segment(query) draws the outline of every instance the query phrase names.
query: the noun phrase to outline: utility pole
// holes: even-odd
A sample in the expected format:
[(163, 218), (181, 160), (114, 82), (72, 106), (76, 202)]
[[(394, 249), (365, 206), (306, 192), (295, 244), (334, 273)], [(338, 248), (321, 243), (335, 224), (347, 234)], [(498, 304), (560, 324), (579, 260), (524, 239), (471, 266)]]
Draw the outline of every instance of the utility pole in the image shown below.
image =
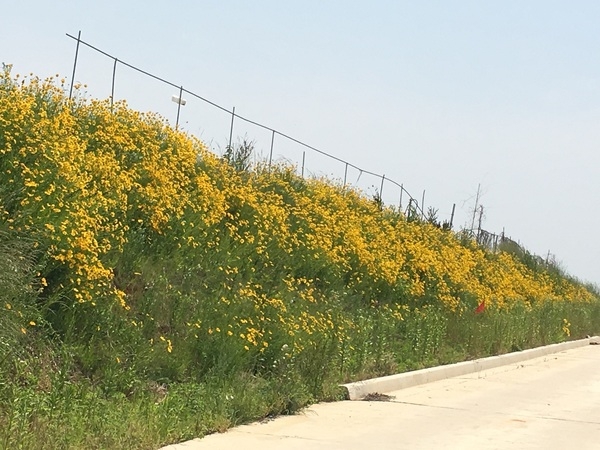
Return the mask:
[(476, 196), (475, 205), (473, 209), (473, 214), (471, 228), (471, 233), (473, 233), (474, 229), (476, 216), (479, 204), (480, 192), (481, 184), (478, 184), (478, 187)]
[(479, 240), (481, 234), (481, 230), (483, 213), (484, 208), (483, 205), (480, 205), (480, 210), (479, 214), (478, 227), (477, 239)]

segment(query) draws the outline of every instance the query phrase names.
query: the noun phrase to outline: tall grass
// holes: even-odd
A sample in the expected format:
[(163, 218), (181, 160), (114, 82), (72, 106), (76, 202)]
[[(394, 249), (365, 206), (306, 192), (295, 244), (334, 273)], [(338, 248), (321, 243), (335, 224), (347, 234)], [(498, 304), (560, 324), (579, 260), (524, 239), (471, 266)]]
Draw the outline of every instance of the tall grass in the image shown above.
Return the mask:
[(124, 103), (65, 98), (61, 81), (22, 80), (5, 71), (0, 80), (0, 448), (152, 448), (277, 414), (292, 413), (312, 402), (342, 398), (339, 383), (581, 337), (598, 330), (600, 310), (598, 291), (544, 265), (536, 265), (512, 252), (489, 253), (450, 231), (413, 219), (332, 181), (299, 178), (290, 166), (248, 167), (233, 148), (221, 159), (210, 153), (199, 140), (176, 131), (158, 116), (131, 111)]

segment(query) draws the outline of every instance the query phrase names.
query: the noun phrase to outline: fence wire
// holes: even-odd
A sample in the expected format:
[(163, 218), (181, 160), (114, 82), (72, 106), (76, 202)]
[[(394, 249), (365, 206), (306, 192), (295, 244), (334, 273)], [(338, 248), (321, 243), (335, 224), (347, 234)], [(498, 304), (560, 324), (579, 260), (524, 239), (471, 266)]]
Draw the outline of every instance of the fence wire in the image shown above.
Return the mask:
[[(231, 123), (228, 144), (231, 148), (234, 124), (236, 119), (263, 129), (269, 132), (271, 136), (268, 161), (270, 166), (273, 156), (275, 137), (281, 137), (302, 147), (344, 165), (344, 185), (348, 184), (348, 169), (353, 169), (359, 172), (358, 181), (363, 174), (374, 176), (381, 181), (375, 195), (378, 199), (382, 199), (383, 192), (386, 182), (400, 189), (398, 206), (401, 211), (403, 201), (407, 201), (406, 214), (418, 215), (424, 220), (426, 216), (423, 206), (424, 194), (421, 203), (407, 191), (401, 183), (389, 178), (384, 174), (379, 174), (360, 167), (350, 162), (308, 144), (287, 134), (236, 113), (234, 108), (230, 110), (180, 85), (158, 76), (120, 59), (97, 47), (81, 39), (81, 32), (76, 36), (66, 33), (66, 35), (77, 42), (72, 74), (71, 87), (68, 97), (72, 98), (72, 87), (74, 83), (79, 54), (80, 44), (112, 60), (111, 102), (113, 102), (117, 70), (117, 66), (121, 65), (162, 83), (176, 89), (179, 94), (178, 98), (172, 97), (178, 104), (175, 128), (179, 127), (180, 114), (181, 106), (185, 104), (183, 98), (184, 94), (199, 100), (231, 116)], [(304, 166), (305, 152), (303, 152), (302, 174), (304, 175)]]
[[(110, 98), (111, 105), (114, 101), (114, 96), (117, 70), (117, 66), (121, 65), (170, 87), (177, 89), (178, 97), (173, 96), (173, 100), (177, 102), (177, 115), (175, 127), (179, 127), (181, 106), (185, 105), (184, 94), (201, 101), (230, 116), (229, 139), (228, 145), (231, 149), (235, 118), (269, 132), (270, 142), (268, 163), (271, 167), (276, 135), (288, 141), (344, 165), (344, 171), (343, 184), (357, 184), (363, 175), (369, 175), (380, 180), (379, 189), (375, 188), (374, 199), (379, 202), (383, 202), (383, 193), (386, 182), (400, 189), (398, 207), (402, 212), (403, 201), (409, 200), (404, 212), (408, 218), (420, 217), (423, 221), (431, 218), (427, 216), (436, 216), (437, 210), (430, 208), (426, 214), (424, 209), (425, 195), (424, 191), (420, 202), (405, 189), (403, 184), (389, 178), (384, 174), (379, 174), (360, 167), (350, 162), (308, 144), (287, 134), (236, 113), (235, 108), (229, 109), (210, 100), (178, 84), (174, 83), (120, 59), (93, 45), (81, 39), (81, 30), (76, 37), (67, 33), (66, 35), (77, 42), (76, 46), (69, 97), (72, 98), (80, 46), (84, 46), (111, 60), (112, 60), (111, 94)], [(506, 246), (515, 248), (522, 252), (526, 251), (520, 244), (505, 236), (504, 232), (496, 234), (483, 230), (480, 225), (477, 230), (470, 230), (470, 234), (477, 242), (481, 246), (495, 252)], [(348, 182), (348, 169), (353, 169), (359, 173), (355, 183)], [(555, 256), (548, 252), (547, 258), (536, 257), (547, 265), (554, 264)], [(301, 175), (305, 177), (305, 165), (306, 151), (302, 151), (302, 158)], [(454, 207), (449, 222), (443, 224), (452, 227), (454, 215)]]

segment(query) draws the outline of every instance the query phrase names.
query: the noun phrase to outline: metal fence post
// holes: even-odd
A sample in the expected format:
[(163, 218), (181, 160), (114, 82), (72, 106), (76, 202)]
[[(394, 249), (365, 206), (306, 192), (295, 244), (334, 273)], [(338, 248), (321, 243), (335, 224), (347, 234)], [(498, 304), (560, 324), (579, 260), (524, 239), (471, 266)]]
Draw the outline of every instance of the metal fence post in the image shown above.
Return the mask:
[(179, 122), (181, 106), (183, 101), (182, 95), (183, 91), (183, 87), (181, 86), (180, 85), (179, 98), (177, 112), (176, 122), (176, 126), (175, 128), (177, 131)]
[(115, 57), (114, 61), (112, 77), (111, 92), (111, 112), (113, 111), (114, 101), (114, 94), (115, 84), (116, 70), (118, 59), (116, 58)]
[(232, 137), (234, 124), (235, 112), (235, 107), (233, 107), (232, 112), (231, 124), (230, 128), (229, 143), (229, 149), (233, 148), (232, 147)]
[(70, 89), (69, 96), (69, 100), (73, 99), (72, 98), (72, 96), (74, 81), (75, 77), (78, 54), (80, 43), (81, 31), (79, 31), (78, 34), (74, 62), (72, 76)]
[(275, 134), (275, 130), (272, 130), (272, 136), (270, 149), (269, 162), (268, 167), (271, 168), (273, 151)]
[(402, 183), (400, 186), (400, 192), (399, 207), (400, 212), (402, 209), (402, 201), (404, 188)]

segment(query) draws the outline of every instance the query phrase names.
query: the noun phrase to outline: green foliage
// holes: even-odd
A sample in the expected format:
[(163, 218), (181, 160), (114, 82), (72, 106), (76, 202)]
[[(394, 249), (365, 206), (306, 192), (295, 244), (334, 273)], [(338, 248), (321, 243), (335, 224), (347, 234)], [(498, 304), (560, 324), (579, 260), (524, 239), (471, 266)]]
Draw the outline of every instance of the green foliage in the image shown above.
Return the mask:
[(226, 147), (223, 157), (234, 169), (240, 172), (247, 172), (251, 169), (252, 165), (251, 159), (254, 152), (254, 142), (244, 138), (241, 143), (228, 145)]
[[(469, 237), (441, 231), (436, 211), (431, 208), (425, 221), (412, 201), (406, 214), (383, 205), (378, 193), (372, 200), (353, 190), (321, 180), (301, 179), (290, 166), (250, 166), (254, 143), (246, 140), (217, 159), (199, 142), (168, 127), (162, 119), (105, 102), (68, 101), (59, 87), (36, 80), (22, 84), (5, 74), (0, 83), (0, 449), (29, 448), (153, 448), (273, 415), (293, 413), (315, 401), (340, 399), (339, 383), (580, 337), (598, 330), (600, 322), (599, 292), (521, 255), (486, 253)], [(482, 315), (473, 311), (482, 300), (489, 303)]]

